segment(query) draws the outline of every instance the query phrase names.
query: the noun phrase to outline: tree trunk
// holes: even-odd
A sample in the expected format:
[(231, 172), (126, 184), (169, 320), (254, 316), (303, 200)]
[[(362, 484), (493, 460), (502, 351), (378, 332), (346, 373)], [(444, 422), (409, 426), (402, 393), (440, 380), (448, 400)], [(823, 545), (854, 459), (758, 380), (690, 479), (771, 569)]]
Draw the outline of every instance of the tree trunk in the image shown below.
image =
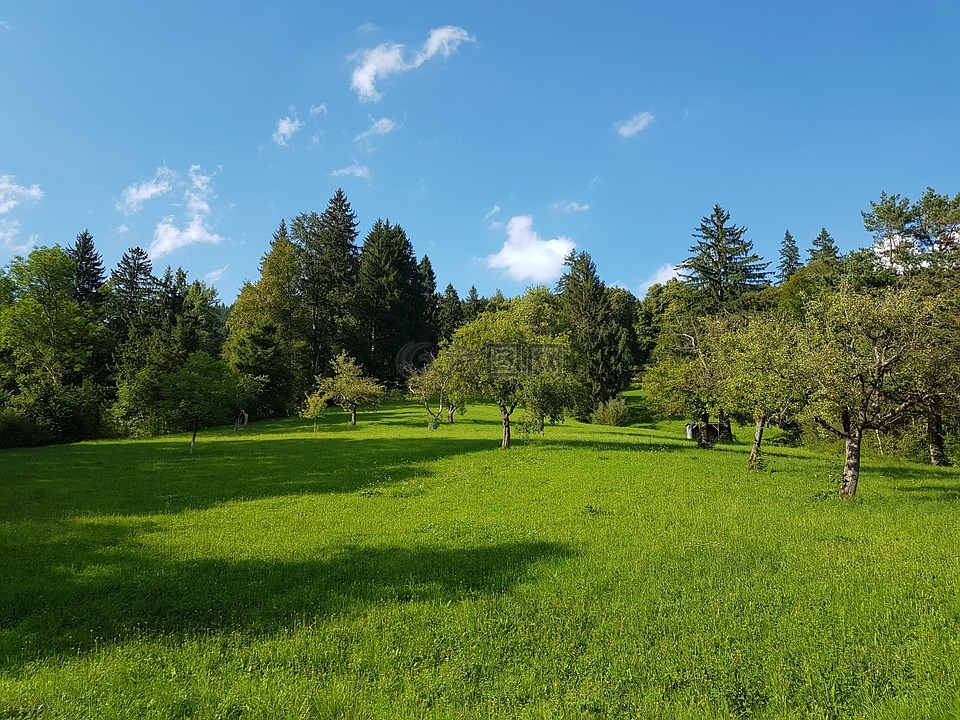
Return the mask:
[(499, 408), (501, 412), (502, 420), (503, 434), (502, 438), (501, 449), (510, 449), (510, 414), (505, 405), (501, 404)]
[(755, 419), (756, 423), (753, 443), (750, 456), (748, 462), (748, 470), (755, 470), (761, 468), (761, 445), (766, 419), (764, 412), (758, 412)]
[(198, 427), (193, 429), (190, 451), (191, 456), (194, 452), (194, 448), (198, 431)]
[(454, 416), (456, 407), (451, 405), (447, 409), (447, 424), (454, 424)]
[(697, 426), (697, 437), (696, 439), (699, 447), (704, 448), (710, 447), (711, 444), (708, 439), (709, 425), (709, 415), (705, 413), (698, 418)]
[(357, 406), (354, 404), (351, 408), (351, 425), (354, 426), (356, 425), (357, 410)]
[(933, 466), (947, 466), (951, 464), (947, 455), (943, 423), (942, 402), (938, 397), (926, 411), (926, 427), (930, 461)]
[(855, 495), (860, 471), (862, 428), (851, 428), (845, 440), (845, 460), (843, 472), (843, 481), (839, 491), (839, 496), (844, 499), (852, 499)]

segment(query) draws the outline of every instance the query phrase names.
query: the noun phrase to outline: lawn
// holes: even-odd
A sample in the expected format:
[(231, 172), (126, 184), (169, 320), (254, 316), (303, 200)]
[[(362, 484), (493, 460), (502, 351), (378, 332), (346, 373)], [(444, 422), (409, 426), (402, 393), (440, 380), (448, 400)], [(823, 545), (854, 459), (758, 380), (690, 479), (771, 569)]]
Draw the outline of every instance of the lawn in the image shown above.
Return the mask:
[(454, 425), (429, 432), (422, 408), (399, 405), (361, 414), (354, 429), (339, 412), (324, 417), (316, 435), (307, 421), (292, 420), (202, 432), (192, 457), (187, 435), (139, 441), (105, 441), (0, 453), (0, 718), (589, 718), (960, 718), (960, 471), (867, 458), (857, 501), (833, 499), (840, 458), (801, 449), (769, 449), (765, 473), (746, 473), (747, 443), (698, 450), (673, 424), (612, 429), (567, 422), (500, 452), (497, 410), (474, 406)]

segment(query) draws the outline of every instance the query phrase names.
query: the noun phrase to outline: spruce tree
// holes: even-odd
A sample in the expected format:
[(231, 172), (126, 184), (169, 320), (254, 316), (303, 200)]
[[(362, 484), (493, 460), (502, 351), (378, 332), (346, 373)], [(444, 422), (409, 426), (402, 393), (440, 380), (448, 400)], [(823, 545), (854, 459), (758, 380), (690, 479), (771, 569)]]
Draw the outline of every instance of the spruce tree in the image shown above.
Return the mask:
[(76, 236), (75, 242), (67, 248), (66, 252), (76, 265), (74, 287), (74, 296), (78, 301), (87, 303), (98, 302), (102, 297), (99, 292), (106, 279), (105, 272), (101, 255), (95, 251), (93, 237), (87, 229)]
[(777, 269), (777, 278), (780, 283), (786, 282), (802, 265), (800, 258), (800, 253), (797, 244), (789, 230), (786, 230), (781, 244), (780, 253), (780, 262)]
[(152, 261), (146, 251), (139, 247), (132, 247), (124, 254), (111, 274), (111, 281), (122, 317), (127, 322), (143, 313), (147, 303), (153, 296), (157, 289), (158, 281), (153, 275)]
[(422, 277), (411, 244), (402, 227), (378, 219), (366, 237), (360, 255), (360, 266), (357, 286), (358, 302), (358, 322), (360, 329), (360, 359), (368, 372), (383, 380), (395, 380), (399, 375), (397, 361), (400, 350), (408, 343), (420, 342), (424, 312)]
[(302, 213), (293, 220), (289, 235), (298, 247), (300, 258), (300, 288), (304, 302), (310, 374), (314, 376), (325, 372), (333, 357), (352, 342), (351, 320), (357, 276), (359, 251), (356, 245), (358, 234), (356, 217), (342, 190), (338, 189), (321, 216), (314, 213)]
[(479, 295), (476, 287), (472, 285), (468, 292), (468, 296), (463, 301), (463, 323), (465, 324), (474, 320), (486, 309), (487, 300)]
[(574, 411), (579, 420), (587, 420), (595, 409), (617, 395), (629, 381), (631, 369), (627, 332), (618, 323), (606, 287), (597, 274), (595, 266), (588, 252), (571, 252), (565, 260), (567, 270), (558, 282), (557, 292), (560, 297), (562, 313), (569, 332), (571, 348), (571, 363), (574, 377), (578, 378), (584, 391), (577, 400)]
[(809, 262), (821, 261), (827, 263), (837, 262), (839, 255), (839, 250), (832, 237), (825, 228), (821, 228), (821, 231), (813, 241), (812, 246), (809, 251)]
[(693, 235), (698, 241), (690, 248), (691, 256), (681, 264), (681, 278), (687, 284), (700, 292), (708, 312), (720, 312), (746, 293), (763, 287), (767, 280), (767, 264), (754, 252), (752, 241), (744, 239), (746, 228), (729, 224), (730, 214), (717, 204), (709, 216), (704, 216), (698, 229)]
[(439, 300), (438, 322), (439, 336), (441, 340), (450, 340), (458, 327), (463, 324), (464, 318), (462, 303), (456, 290), (452, 284), (448, 284)]

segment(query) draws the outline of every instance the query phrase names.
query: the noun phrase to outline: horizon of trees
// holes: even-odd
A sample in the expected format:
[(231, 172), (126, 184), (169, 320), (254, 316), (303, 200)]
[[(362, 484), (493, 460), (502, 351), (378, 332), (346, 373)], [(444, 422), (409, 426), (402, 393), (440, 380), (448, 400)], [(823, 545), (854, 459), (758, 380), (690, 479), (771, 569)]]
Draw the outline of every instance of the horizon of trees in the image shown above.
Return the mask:
[[(387, 387), (406, 388), (427, 409), (434, 427), (472, 398), (496, 403), (503, 419), (502, 447), (509, 447), (510, 419), (515, 408), (524, 407), (527, 427), (537, 431), (566, 414), (588, 422), (636, 377), (659, 412), (691, 420), (706, 445), (708, 419), (750, 421), (755, 427), (750, 467), (762, 467), (763, 430), (774, 423), (808, 439), (817, 427), (846, 445), (842, 495), (855, 494), (861, 448), (870, 431), (889, 434), (888, 447), (925, 448), (928, 462), (946, 465), (960, 425), (958, 402), (960, 347), (957, 330), (960, 199), (928, 190), (916, 201), (884, 193), (861, 214), (874, 245), (843, 254), (825, 227), (811, 240), (805, 255), (786, 229), (775, 268), (756, 253), (746, 231), (718, 204), (702, 218), (677, 278), (650, 288), (642, 300), (625, 289), (605, 286), (588, 252), (571, 252), (556, 287), (534, 286), (515, 298), (481, 296), (473, 286), (463, 298), (450, 283), (441, 292), (428, 256), (418, 259), (402, 226), (378, 217), (360, 242), (359, 222), (344, 193), (338, 189), (322, 213), (306, 212), (279, 222), (254, 281), (245, 282), (231, 308), (222, 305), (214, 289), (169, 266), (158, 277), (145, 250), (131, 247), (108, 273), (87, 229), (67, 247), (38, 248), (0, 269), (0, 447), (191, 430), (229, 421), (243, 410), (255, 418), (291, 416), (323, 407), (325, 382), (344, 370), (344, 357), (355, 358), (353, 375)], [(490, 348), (515, 348), (515, 373), (492, 374)], [(545, 365), (544, 347), (558, 354)]]

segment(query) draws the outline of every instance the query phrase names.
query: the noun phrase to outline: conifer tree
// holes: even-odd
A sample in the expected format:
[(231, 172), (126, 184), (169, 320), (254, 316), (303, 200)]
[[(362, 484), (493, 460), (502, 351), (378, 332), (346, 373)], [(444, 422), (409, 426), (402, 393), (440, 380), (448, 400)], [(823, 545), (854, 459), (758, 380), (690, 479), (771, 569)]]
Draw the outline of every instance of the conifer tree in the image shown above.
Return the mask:
[(300, 288), (304, 303), (310, 376), (322, 374), (332, 359), (342, 348), (351, 344), (352, 336), (351, 320), (357, 276), (359, 251), (356, 245), (358, 234), (356, 217), (342, 190), (338, 189), (321, 216), (314, 213), (302, 213), (293, 220), (290, 230), (290, 237), (298, 247), (300, 262)]
[(786, 230), (781, 244), (780, 253), (780, 262), (777, 269), (777, 278), (781, 284), (787, 281), (802, 265), (800, 258), (800, 253), (795, 240), (789, 230)]
[(95, 251), (93, 237), (87, 229), (76, 236), (75, 242), (67, 248), (66, 252), (76, 265), (74, 287), (74, 296), (78, 301), (87, 303), (98, 302), (101, 297), (99, 292), (106, 279), (105, 272), (101, 255)]
[(684, 282), (700, 292), (706, 308), (710, 312), (719, 312), (748, 292), (766, 285), (768, 265), (754, 251), (752, 241), (744, 239), (746, 228), (729, 224), (730, 214), (719, 205), (715, 205), (711, 214), (703, 217), (697, 232), (692, 235), (698, 240), (690, 249), (691, 255), (681, 265), (681, 276)]
[(449, 340), (458, 327), (464, 322), (464, 315), (461, 301), (456, 290), (452, 284), (448, 284), (439, 300), (438, 322), (439, 340)]
[(812, 242), (812, 246), (809, 251), (809, 260), (811, 263), (817, 261), (828, 263), (836, 262), (839, 258), (839, 250), (834, 240), (825, 228), (821, 228), (820, 232)]
[(578, 418), (585, 421), (598, 406), (616, 396), (629, 381), (631, 364), (628, 348), (628, 338), (625, 329), (619, 326), (605, 286), (597, 274), (595, 266), (588, 252), (571, 252), (564, 261), (567, 269), (558, 282), (557, 291), (560, 297), (562, 313), (569, 331), (571, 347), (571, 363), (574, 377), (578, 378), (584, 389), (583, 395), (575, 404), (574, 411)]

